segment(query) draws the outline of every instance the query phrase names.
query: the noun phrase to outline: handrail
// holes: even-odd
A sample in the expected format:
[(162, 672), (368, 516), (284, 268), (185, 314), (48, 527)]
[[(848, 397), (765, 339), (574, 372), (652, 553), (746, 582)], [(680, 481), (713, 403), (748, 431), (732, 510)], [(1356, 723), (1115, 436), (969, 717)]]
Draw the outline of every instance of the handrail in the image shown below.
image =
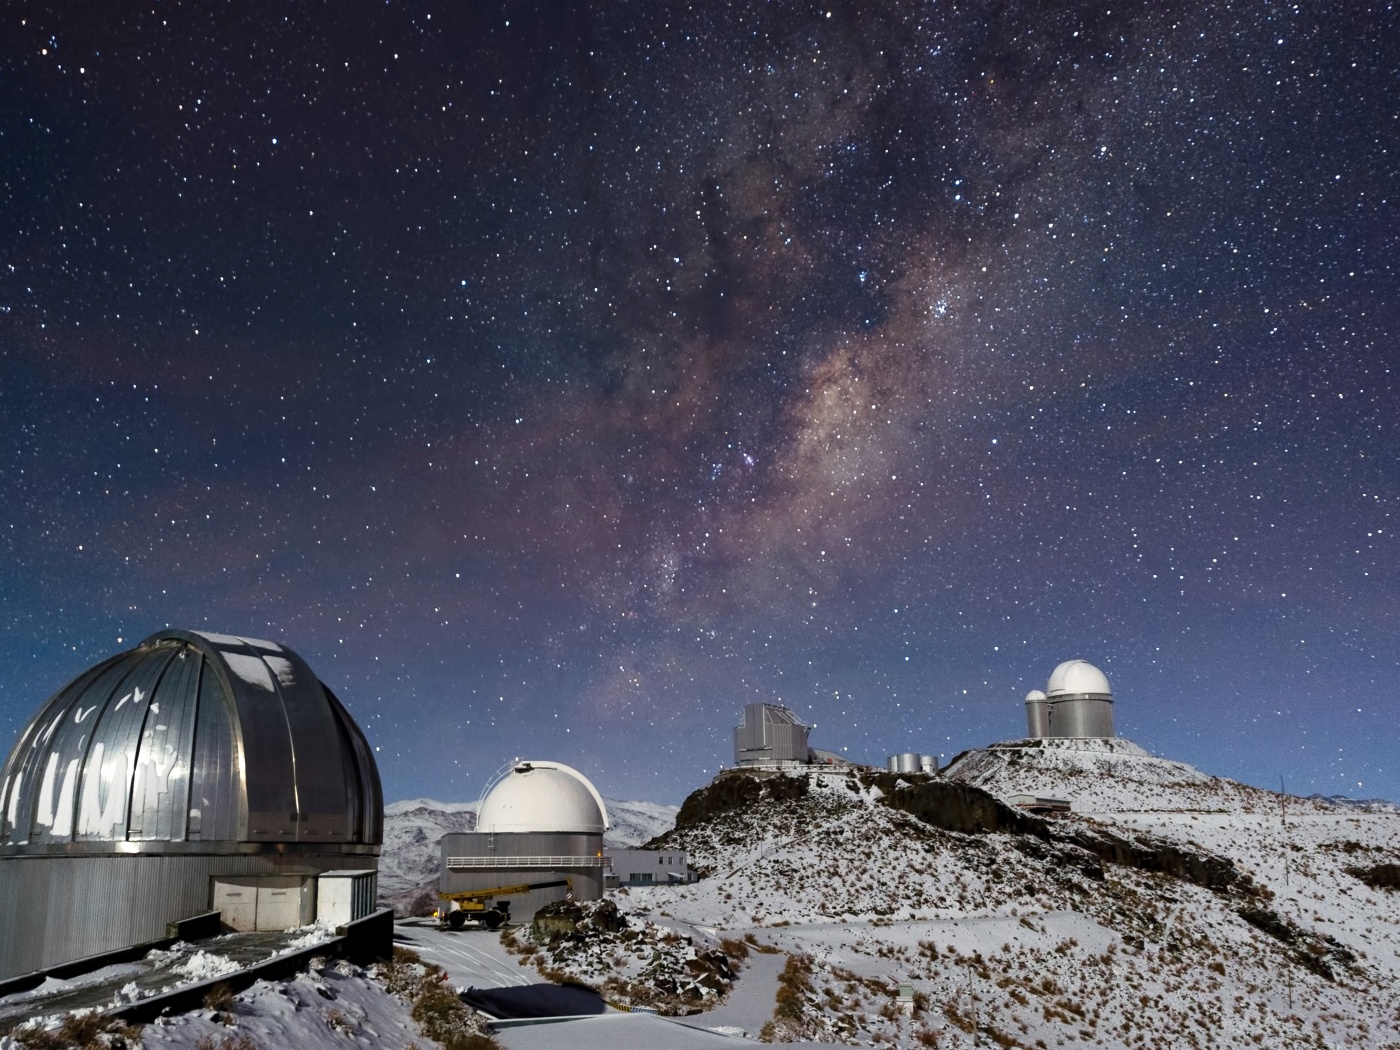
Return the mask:
[(492, 855), (488, 856), (448, 857), (446, 863), (447, 869), (500, 868), (585, 868), (610, 866), (613, 858), (605, 856), (515, 856)]

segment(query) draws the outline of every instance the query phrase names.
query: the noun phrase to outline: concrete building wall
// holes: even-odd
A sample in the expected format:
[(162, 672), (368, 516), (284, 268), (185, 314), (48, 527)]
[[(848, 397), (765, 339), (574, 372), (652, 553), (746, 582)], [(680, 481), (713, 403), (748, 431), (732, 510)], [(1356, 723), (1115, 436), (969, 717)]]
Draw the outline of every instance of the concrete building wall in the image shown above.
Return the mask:
[(686, 852), (681, 850), (662, 850), (618, 849), (610, 852), (611, 873), (617, 885), (658, 885), (681, 884), (695, 881), (696, 877), (689, 867)]
[(166, 924), (211, 910), (213, 881), (217, 876), (312, 875), (326, 870), (364, 868), (375, 856), (326, 853), (197, 855), (148, 853), (123, 855), (9, 856), (0, 859), (0, 980), (166, 936)]

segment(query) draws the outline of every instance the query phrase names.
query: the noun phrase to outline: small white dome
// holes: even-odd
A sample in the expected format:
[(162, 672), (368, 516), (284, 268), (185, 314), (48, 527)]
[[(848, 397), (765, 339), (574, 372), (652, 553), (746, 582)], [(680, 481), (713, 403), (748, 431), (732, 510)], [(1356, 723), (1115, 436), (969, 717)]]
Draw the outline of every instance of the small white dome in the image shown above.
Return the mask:
[(519, 763), (495, 785), (482, 803), (476, 826), (478, 832), (510, 833), (535, 832), (600, 834), (609, 826), (604, 801), (589, 780), (577, 770), (560, 763), (541, 761)]
[(1046, 693), (1040, 690), (1033, 690), (1027, 693), (1025, 700), (1026, 703), (1042, 702), (1047, 700)]
[(1111, 696), (1111, 690), (1106, 676), (1095, 666), (1081, 659), (1074, 659), (1059, 664), (1051, 674), (1047, 687), (1047, 692), (1050, 698), (1067, 695), (1092, 694)]

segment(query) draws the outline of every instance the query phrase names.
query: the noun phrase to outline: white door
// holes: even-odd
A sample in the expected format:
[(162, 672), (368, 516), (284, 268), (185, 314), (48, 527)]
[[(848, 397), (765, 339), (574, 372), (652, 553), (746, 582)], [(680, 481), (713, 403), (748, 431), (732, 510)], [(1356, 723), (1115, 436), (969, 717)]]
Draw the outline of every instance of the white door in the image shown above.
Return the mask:
[(261, 881), (257, 889), (257, 910), (256, 929), (261, 930), (282, 930), (300, 926), (302, 922), (302, 879), (298, 877), (270, 877)]
[(258, 890), (253, 880), (233, 881), (217, 879), (213, 882), (212, 909), (220, 912), (222, 923), (238, 931), (251, 931), (257, 929), (257, 902)]

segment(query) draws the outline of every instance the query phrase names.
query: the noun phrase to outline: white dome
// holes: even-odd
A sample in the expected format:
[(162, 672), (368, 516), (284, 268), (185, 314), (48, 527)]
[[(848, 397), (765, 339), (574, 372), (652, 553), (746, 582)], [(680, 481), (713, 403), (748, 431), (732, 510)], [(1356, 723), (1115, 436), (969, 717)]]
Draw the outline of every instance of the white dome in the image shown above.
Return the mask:
[(560, 763), (541, 761), (519, 762), (495, 785), (482, 803), (476, 826), (477, 832), (498, 833), (546, 832), (555, 833), (601, 833), (609, 826), (604, 801), (589, 780), (577, 770)]
[(1025, 700), (1026, 703), (1042, 702), (1047, 700), (1046, 693), (1040, 690), (1032, 690), (1027, 693)]
[(1093, 694), (1111, 696), (1111, 690), (1106, 676), (1095, 666), (1081, 659), (1074, 659), (1059, 664), (1051, 674), (1047, 687), (1047, 692), (1050, 698), (1068, 695)]

